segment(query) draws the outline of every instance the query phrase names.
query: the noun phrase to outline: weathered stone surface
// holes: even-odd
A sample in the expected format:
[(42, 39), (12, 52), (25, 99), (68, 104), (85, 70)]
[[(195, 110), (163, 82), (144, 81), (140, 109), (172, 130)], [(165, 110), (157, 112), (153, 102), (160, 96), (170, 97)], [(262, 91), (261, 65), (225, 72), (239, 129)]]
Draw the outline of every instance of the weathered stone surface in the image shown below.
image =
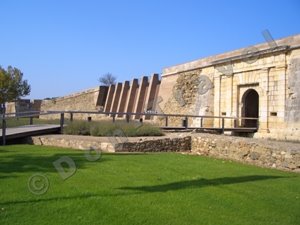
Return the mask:
[[(104, 102), (99, 102), (100, 93), (106, 94), (107, 90), (106, 91), (107, 87), (103, 86), (91, 89), (70, 95), (49, 100), (43, 100), (41, 104), (41, 111), (66, 111), (70, 110), (77, 111), (94, 111), (99, 110), (104, 108)], [(80, 119), (87, 120), (88, 117), (92, 117), (94, 119), (99, 118), (103, 118), (103, 115), (87, 114), (74, 114), (73, 119)], [(40, 118), (45, 119), (59, 119), (61, 115), (57, 114), (51, 114), (49, 115), (40, 116)], [(67, 118), (70, 116), (66, 113), (65, 117)], [(101, 90), (105, 88), (106, 92)]]
[(260, 156), (260, 154), (256, 152), (251, 152), (249, 155), (249, 157), (253, 160), (258, 160)]
[(97, 150), (101, 150), (105, 152), (170, 152), (191, 151), (191, 136), (173, 136), (173, 135), (165, 137), (143, 137), (139, 138), (133, 137), (134, 138), (128, 137), (121, 138), (113, 137), (96, 137), (86, 136), (64, 135), (45, 135), (43, 136), (37, 136), (29, 138), (28, 142), (35, 145), (55, 146), (60, 147), (77, 149), (84, 150), (88, 150), (92, 149)]
[(261, 140), (255, 140), (247, 138), (226, 136), (222, 135), (202, 134), (192, 134), (192, 154), (203, 155), (219, 158), (230, 159), (260, 166), (295, 171), (299, 171), (300, 167), (300, 143), (294, 143), (273, 141)]
[(288, 91), (289, 91), (287, 100), (285, 106), (285, 121), (290, 122), (300, 122), (300, 88), (299, 90), (300, 82), (300, 55), (299, 58), (295, 58), (291, 60), (290, 71), (288, 79)]
[(118, 152), (172, 152), (189, 151), (191, 148), (191, 138), (192, 137), (188, 136), (187, 137), (167, 138), (156, 140), (146, 140), (138, 142), (134, 142), (130, 141), (124, 143), (120, 143), (115, 145), (115, 151)]
[(31, 137), (28, 139), (28, 143), (36, 145), (52, 146), (82, 150), (88, 150), (92, 149), (97, 150), (101, 150), (105, 152), (114, 152), (114, 146), (108, 138), (103, 138), (83, 136), (69, 135), (44, 135), (42, 136), (35, 136)]
[[(125, 81), (116, 85), (104, 86), (93, 88), (62, 97), (59, 97), (50, 99), (30, 101), (25, 99), (17, 101), (16, 103), (12, 102), (7, 104), (7, 113), (23, 112), (28, 111), (75, 111), (106, 112), (121, 112), (117, 115), (120, 117), (124, 117), (123, 113), (127, 112), (132, 113), (143, 113), (146, 111), (154, 112), (160, 83), (158, 74), (153, 74), (150, 80), (150, 85), (148, 81), (148, 77), (143, 77), (142, 82), (139, 84), (137, 79), (134, 79), (130, 85), (129, 81)], [(91, 113), (73, 113), (73, 119), (87, 120), (90, 116), (94, 120), (102, 119), (108, 116), (107, 115)], [(59, 113), (54, 114), (40, 115), (40, 119), (59, 119), (60, 117)], [(64, 118), (70, 118), (70, 114), (66, 114)], [(149, 116), (144, 119), (151, 119)]]
[[(159, 96), (161, 97), (163, 104), (162, 109), (163, 113), (170, 114), (189, 114), (196, 115), (200, 113), (203, 115), (213, 115), (213, 91), (212, 82), (209, 77), (200, 70), (196, 69), (192, 71), (181, 72), (176, 75), (176, 79), (174, 81), (174, 77), (163, 77), (160, 89)], [(169, 126), (181, 126), (182, 124), (183, 117), (169, 117)], [(164, 118), (157, 118), (158, 122), (162, 125), (164, 125)], [(172, 79), (172, 88), (168, 83), (168, 79)], [(189, 122), (190, 126), (193, 122), (192, 118)], [(203, 121), (208, 124), (209, 120)]]
[(14, 102), (11, 102), (6, 105), (6, 113), (17, 113), (15, 114), (26, 112), (39, 111), (41, 106), (42, 100), (36, 100), (24, 99), (20, 99)]
[(255, 140), (247, 138), (225, 136), (223, 135), (201, 134), (168, 134), (162, 137), (125, 137), (121, 139), (114, 137), (96, 137), (84, 136), (62, 135), (49, 135), (33, 137), (29, 140), (31, 144), (54, 146), (78, 149), (87, 150), (91, 149), (112, 152), (185, 152), (193, 154), (232, 160), (256, 165), (264, 167), (274, 168), (299, 172), (300, 170), (300, 143), (289, 143), (273, 141), (259, 140)]
[[(281, 140), (300, 141), (300, 89), (298, 88), (300, 83), (300, 34), (286, 38), (276, 40), (277, 48), (272, 48), (266, 43), (253, 46), (257, 55), (256, 57), (249, 57), (246, 53), (249, 48), (241, 49), (193, 61), (170, 67), (164, 69), (161, 82), (160, 95), (163, 99), (160, 106), (166, 114), (174, 112), (184, 114), (189, 114), (205, 116), (210, 115), (218, 117), (222, 116), (231, 117), (259, 117), (259, 130), (253, 137)], [(230, 128), (238, 126), (246, 126), (245, 120), (225, 119), (225, 127)], [(221, 119), (216, 118), (214, 119), (205, 119), (203, 125), (209, 127), (221, 127)], [(211, 83), (209, 91), (205, 92), (207, 85), (202, 86), (198, 80), (203, 75), (207, 76)], [(182, 118), (178, 117), (169, 119), (171, 126), (180, 126)], [(258, 96), (258, 101), (246, 101), (250, 90)], [(200, 126), (200, 119), (194, 119), (188, 123), (193, 125), (193, 127)], [(252, 116), (248, 114), (254, 107), (256, 113)], [(253, 102), (259, 103), (254, 105)]]

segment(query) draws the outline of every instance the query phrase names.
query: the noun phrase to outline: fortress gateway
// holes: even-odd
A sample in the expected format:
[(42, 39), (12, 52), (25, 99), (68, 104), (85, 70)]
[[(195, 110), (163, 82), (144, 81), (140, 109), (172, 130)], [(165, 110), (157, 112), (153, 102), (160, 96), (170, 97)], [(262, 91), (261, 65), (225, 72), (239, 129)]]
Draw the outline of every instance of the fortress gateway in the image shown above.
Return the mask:
[[(149, 110), (164, 113), (188, 114), (227, 117), (259, 117), (258, 131), (253, 136), (283, 140), (295, 140), (300, 141), (300, 34), (277, 40), (272, 43), (265, 43), (217, 55), (170, 67), (164, 69), (160, 81), (158, 75), (154, 74), (151, 78), (143, 77), (139, 82), (136, 78), (131, 82), (127, 81), (106, 87), (102, 86), (72, 95), (50, 100), (41, 100), (40, 105), (40, 110), (101, 110), (107, 112), (144, 112)], [(225, 120), (225, 127), (253, 127), (258, 125), (255, 120), (237, 119), (239, 120)], [(203, 126), (212, 127), (220, 127), (221, 119), (217, 118), (206, 119), (202, 120)], [(190, 126), (199, 126), (200, 120), (196, 118), (192, 121), (188, 121)], [(169, 125), (178, 124), (181, 118), (170, 118)], [(22, 111), (11, 104), (10, 111)], [(132, 118), (139, 119), (139, 115)], [(31, 109), (29, 104), (26, 109)], [(76, 115), (79, 117), (84, 115)]]

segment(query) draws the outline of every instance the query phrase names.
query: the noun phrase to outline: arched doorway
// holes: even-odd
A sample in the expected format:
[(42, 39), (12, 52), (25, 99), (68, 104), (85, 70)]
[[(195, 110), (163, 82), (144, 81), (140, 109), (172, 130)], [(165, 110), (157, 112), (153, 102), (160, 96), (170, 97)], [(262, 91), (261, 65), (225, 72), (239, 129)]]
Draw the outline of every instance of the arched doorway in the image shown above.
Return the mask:
[[(243, 107), (242, 110), (242, 115), (243, 117), (247, 117), (258, 118), (259, 116), (259, 96), (256, 90), (252, 89), (248, 89), (244, 94), (242, 98)], [(257, 120), (243, 120), (243, 123), (242, 123), (244, 127), (257, 127)]]

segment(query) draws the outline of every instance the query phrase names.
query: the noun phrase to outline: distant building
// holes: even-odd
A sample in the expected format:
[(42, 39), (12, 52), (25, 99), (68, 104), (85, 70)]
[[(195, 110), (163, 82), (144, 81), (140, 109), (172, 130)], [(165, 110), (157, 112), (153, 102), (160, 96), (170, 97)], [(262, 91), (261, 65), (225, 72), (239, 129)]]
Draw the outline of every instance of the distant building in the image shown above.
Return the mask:
[(11, 102), (7, 103), (6, 107), (6, 113), (16, 113), (16, 115), (19, 115), (20, 113), (36, 111), (40, 111), (40, 107), (41, 107), (42, 100), (35, 100), (25, 99), (21, 99), (14, 102)]

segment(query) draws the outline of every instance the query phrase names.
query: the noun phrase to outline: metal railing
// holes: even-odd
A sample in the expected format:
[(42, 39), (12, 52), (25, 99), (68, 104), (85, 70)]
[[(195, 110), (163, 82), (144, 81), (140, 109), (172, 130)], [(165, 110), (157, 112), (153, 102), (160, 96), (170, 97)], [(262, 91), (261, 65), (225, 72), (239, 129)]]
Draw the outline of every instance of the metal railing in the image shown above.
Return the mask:
[[(259, 118), (243, 117), (214, 116), (195, 115), (187, 114), (166, 114), (147, 112), (143, 113), (121, 112), (113, 112), (91, 111), (79, 111), (70, 110), (66, 111), (34, 111), (28, 112), (8, 113), (4, 115), (6, 116), (1, 115), (2, 119), (2, 143), (5, 145), (6, 140), (5, 139), (7, 126), (6, 125), (6, 120), (13, 118), (29, 118), (29, 124), (32, 125), (33, 123), (33, 119), (41, 116), (48, 115), (52, 115), (59, 114), (59, 122), (61, 131), (62, 131), (65, 123), (65, 115), (69, 114), (70, 121), (74, 121), (74, 114), (87, 114), (104, 115), (112, 117), (112, 122), (116, 122), (116, 117), (120, 117), (129, 123), (132, 116), (137, 116), (140, 122), (143, 123), (143, 117), (147, 118), (152, 117), (159, 117), (164, 118), (164, 124), (166, 125), (160, 128), (167, 129), (175, 128), (184, 129), (212, 129), (219, 130), (223, 134), (225, 130), (237, 128), (240, 120), (244, 121), (249, 120), (256, 120), (256, 127), (253, 128), (258, 129), (259, 122)], [(169, 117), (179, 117), (184, 118), (182, 121), (182, 126), (178, 127), (169, 127)], [(204, 119), (219, 119), (220, 123), (220, 127), (204, 127)], [(199, 126), (195, 126), (193, 127), (189, 126), (189, 118), (200, 118)], [(225, 120), (233, 120), (233, 128), (225, 128)]]

